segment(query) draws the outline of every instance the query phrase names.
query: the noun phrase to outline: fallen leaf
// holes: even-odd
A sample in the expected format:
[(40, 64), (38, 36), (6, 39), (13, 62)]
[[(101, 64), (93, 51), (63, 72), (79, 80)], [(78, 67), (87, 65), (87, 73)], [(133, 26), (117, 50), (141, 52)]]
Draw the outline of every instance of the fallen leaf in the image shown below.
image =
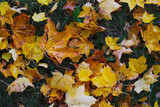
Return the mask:
[(145, 11), (143, 15), (142, 19), (144, 23), (149, 23), (157, 17), (152, 16), (154, 15), (153, 14), (149, 14)]
[(67, 1), (63, 7), (64, 10), (74, 11), (74, 9), (77, 3), (78, 4), (80, 2), (73, 0), (67, 0)]
[(91, 65), (87, 64), (89, 63), (83, 62), (80, 64), (79, 65), (77, 69), (76, 70), (77, 75), (78, 73), (79, 80), (83, 82), (84, 81), (88, 81), (91, 79), (88, 77), (92, 75), (92, 72), (89, 67)]
[(153, 22), (148, 25), (146, 30), (144, 31), (141, 30), (141, 34), (144, 41), (145, 41), (145, 45), (148, 49), (149, 53), (151, 53), (153, 51), (160, 51), (160, 46), (159, 42), (160, 38), (160, 32), (154, 32)]
[(106, 45), (107, 45), (111, 48), (109, 49), (116, 50), (121, 49), (121, 47), (117, 45), (117, 42), (119, 38), (115, 37), (117, 38), (113, 38), (108, 36), (105, 38)]
[(39, 13), (37, 15), (36, 11), (32, 17), (32, 18), (35, 22), (39, 22), (42, 21), (47, 20), (47, 17), (45, 17), (45, 12)]
[(40, 4), (45, 5), (47, 5), (53, 1), (54, 0), (37, 0)]
[(34, 87), (34, 85), (25, 77), (20, 77), (18, 78), (7, 87), (6, 91), (8, 91), (8, 93), (10, 96), (12, 92), (22, 92), (29, 86)]
[(9, 60), (12, 56), (10, 53), (7, 52), (2, 54), (2, 59), (5, 59), (8, 63)]
[(50, 11), (51, 14), (54, 10), (56, 10), (58, 6), (58, 4), (60, 0), (58, 0), (53, 6)]
[(66, 91), (72, 92), (71, 88), (72, 90), (72, 85), (76, 83), (75, 82), (71, 75), (67, 74), (63, 75), (62, 73), (58, 72), (54, 72), (52, 73), (53, 75), (54, 76), (49, 79), (48, 84), (49, 84), (51, 88), (58, 88), (56, 89), (60, 90), (67, 92)]
[(129, 69), (130, 67), (132, 71), (133, 70), (135, 72), (140, 73), (144, 72), (147, 68), (147, 65), (145, 64), (146, 62), (146, 58), (143, 56), (139, 57), (138, 59), (130, 58), (129, 59)]
[(135, 90), (138, 94), (139, 93), (144, 90), (145, 91), (150, 91), (150, 84), (147, 84), (145, 80), (142, 78), (138, 79), (134, 84), (135, 85), (134, 92)]
[(42, 74), (41, 76), (36, 67), (32, 69), (32, 68), (27, 67), (27, 70), (26, 70), (21, 73), (22, 75), (27, 77), (32, 83), (40, 80), (43, 78)]
[(29, 25), (30, 16), (28, 16), (24, 13), (20, 14), (22, 15), (16, 16), (15, 17), (13, 22), (15, 23), (11, 25), (12, 33), (13, 33), (12, 35), (13, 45), (17, 50), (17, 48), (21, 48), (26, 39), (27, 36), (32, 36), (34, 35), (36, 30), (34, 26), (30, 24)]
[(130, 10), (131, 10), (137, 5), (142, 7), (143, 9), (144, 7), (144, 0), (120, 0), (120, 2), (123, 2), (128, 3)]
[(115, 73), (114, 74), (110, 67), (106, 68), (108, 67), (104, 67), (103, 72), (102, 70), (102, 75), (99, 75), (92, 78), (91, 80), (95, 86), (96, 85), (98, 87), (105, 87), (103, 86), (109, 87), (113, 87), (117, 82), (117, 77)]
[(91, 5), (91, 3), (86, 3), (83, 7), (83, 12), (82, 10), (78, 16), (79, 17), (84, 17), (84, 18), (83, 22), (86, 23), (91, 23), (89, 22), (97, 23), (97, 19), (98, 15), (94, 9)]
[(3, 16), (9, 9), (10, 11), (10, 8), (8, 4), (8, 2), (1, 2), (0, 5), (0, 14)]
[(112, 20), (111, 13), (111, 12), (115, 11), (120, 7), (122, 7), (120, 5), (113, 0), (105, 0), (102, 2), (100, 2), (99, 7), (100, 7), (99, 12), (101, 16), (107, 20)]
[(84, 94), (85, 92), (85, 86), (83, 85), (78, 87), (75, 87), (73, 90), (74, 95), (70, 94), (67, 90), (66, 94), (65, 103), (70, 107), (89, 107), (94, 104), (95, 104), (96, 100), (93, 96), (89, 96)]
[(16, 52), (16, 49), (12, 49), (8, 52), (12, 54), (12, 57), (15, 62), (18, 56)]

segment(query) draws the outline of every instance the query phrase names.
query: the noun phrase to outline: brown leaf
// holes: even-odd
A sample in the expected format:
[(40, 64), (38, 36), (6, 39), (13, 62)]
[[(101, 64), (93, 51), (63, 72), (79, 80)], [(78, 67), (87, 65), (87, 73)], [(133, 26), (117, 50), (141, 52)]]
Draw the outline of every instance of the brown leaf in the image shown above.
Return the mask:
[(20, 15), (15, 17), (13, 21), (13, 25), (12, 23), (11, 28), (13, 33), (12, 38), (14, 47), (17, 48), (21, 48), (24, 42), (25, 42), (26, 36), (32, 36), (34, 35), (36, 30), (34, 26), (30, 24), (29, 25), (30, 16), (28, 16), (24, 13), (23, 13)]
[(67, 0), (66, 4), (63, 6), (63, 9), (66, 10), (68, 9), (70, 11), (74, 11), (74, 9), (77, 3), (78, 4), (80, 2), (73, 0)]

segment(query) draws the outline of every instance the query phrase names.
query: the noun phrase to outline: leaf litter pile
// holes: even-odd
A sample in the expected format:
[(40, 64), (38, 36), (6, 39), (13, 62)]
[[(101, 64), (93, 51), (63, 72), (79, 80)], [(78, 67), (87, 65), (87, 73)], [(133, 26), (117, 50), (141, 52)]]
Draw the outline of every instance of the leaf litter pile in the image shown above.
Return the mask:
[[(28, 105), (24, 102), (27, 98), (22, 94), (28, 94), (32, 95), (39, 94), (37, 106), (44, 107), (48, 106), (51, 107), (126, 107), (158, 107), (160, 103), (160, 81), (159, 77), (160, 71), (160, 18), (160, 0), (75, 0), (59, 0), (55, 1), (51, 0), (31, 0), (30, 2), (21, 0), (11, 0), (10, 2), (6, 0), (7, 1), (0, 2), (0, 56), (0, 87), (2, 87), (0, 95), (0, 101), (2, 106), (7, 107), (13, 105), (21, 107), (25, 107), (36, 106), (34, 105)], [(10, 101), (11, 104), (6, 104), (5, 99), (16, 96), (17, 101)], [(26, 103), (31, 103), (31, 100)]]

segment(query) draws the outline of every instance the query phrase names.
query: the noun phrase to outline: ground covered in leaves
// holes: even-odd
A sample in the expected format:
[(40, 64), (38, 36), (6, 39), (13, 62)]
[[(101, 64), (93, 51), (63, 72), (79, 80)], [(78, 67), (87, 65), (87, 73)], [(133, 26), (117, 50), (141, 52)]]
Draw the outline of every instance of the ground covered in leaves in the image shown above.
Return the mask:
[(0, 3), (0, 106), (3, 107), (55, 107), (135, 107), (158, 107), (160, 103), (160, 34), (160, 0), (3, 0)]

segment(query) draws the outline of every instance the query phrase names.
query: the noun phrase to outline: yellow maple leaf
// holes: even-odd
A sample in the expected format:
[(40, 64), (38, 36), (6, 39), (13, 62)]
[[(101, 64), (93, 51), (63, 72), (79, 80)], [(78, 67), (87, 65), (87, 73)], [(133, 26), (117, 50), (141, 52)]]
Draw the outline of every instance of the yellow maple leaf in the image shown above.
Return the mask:
[(127, 80), (131, 80), (136, 79), (139, 75), (139, 73), (135, 72), (132, 70), (130, 69), (132, 68), (126, 68), (126, 65), (124, 63), (120, 68), (120, 73), (122, 73), (122, 76), (121, 74), (119, 78), (126, 78)]
[(36, 36), (28, 36), (30, 37), (26, 37), (26, 39), (22, 47), (22, 52), (25, 56), (26, 58), (31, 59), (35, 59), (38, 63), (39, 61), (40, 60), (43, 58), (44, 49), (43, 51), (39, 46), (40, 42), (40, 37), (37, 37), (36, 42), (35, 40)]
[(92, 78), (91, 80), (95, 86), (96, 85), (98, 87), (102, 87), (107, 86), (105, 87), (110, 87), (114, 86), (117, 82), (117, 77), (115, 73), (114, 74), (110, 67), (106, 68), (108, 67), (104, 67), (103, 72), (102, 70), (102, 75), (99, 75)]
[(10, 11), (10, 8), (8, 4), (8, 2), (1, 2), (0, 5), (0, 14), (3, 16), (9, 9)]
[(53, 73), (53, 77), (50, 78), (48, 82), (48, 84), (49, 84), (51, 88), (57, 88), (59, 90), (72, 92), (71, 88), (72, 90), (72, 85), (75, 84), (74, 80), (71, 75), (67, 74), (63, 75), (62, 73), (58, 72), (53, 72), (52, 75)]
[(141, 34), (144, 41), (145, 41), (145, 45), (148, 49), (149, 53), (151, 53), (153, 51), (160, 51), (160, 46), (159, 42), (160, 38), (160, 32), (156, 32), (154, 31), (153, 22), (151, 23), (147, 26), (147, 30), (143, 31), (141, 31)]
[(160, 65), (154, 65), (152, 66), (153, 68), (153, 72), (156, 76), (159, 72), (160, 74)]
[(121, 49), (121, 47), (117, 45), (117, 42), (119, 38), (117, 38), (117, 37), (113, 39), (112, 37), (107, 36), (105, 39), (106, 44), (110, 47), (110, 49), (114, 50)]
[(144, 21), (142, 22), (149, 23), (157, 17), (152, 16), (154, 15), (152, 14), (148, 14), (145, 10), (145, 14), (144, 12), (142, 19)]
[(89, 63), (83, 62), (80, 64), (79, 65), (76, 71), (77, 71), (78, 76), (80, 81), (88, 81), (91, 79), (88, 77), (92, 75), (92, 72), (89, 67), (91, 65), (87, 64)]
[(102, 2), (100, 2), (99, 7), (100, 7), (99, 12), (100, 15), (107, 20), (112, 20), (111, 13), (112, 12), (116, 10), (120, 7), (122, 7), (120, 5), (113, 0), (105, 0)]
[(104, 99), (105, 98), (110, 94), (110, 93), (112, 89), (111, 87), (101, 87), (99, 88), (98, 88), (93, 91), (92, 92), (91, 94), (95, 95), (97, 97), (101, 96), (102, 94)]
[(78, 17), (84, 17), (84, 18), (83, 22), (86, 23), (92, 22), (96, 23), (98, 14), (96, 12), (92, 6), (91, 7), (91, 3), (86, 3), (83, 7), (83, 11), (81, 11)]
[(37, 22), (43, 21), (48, 19), (47, 18), (46, 16), (45, 18), (45, 12), (39, 13), (37, 15), (36, 11), (32, 17), (33, 20)]
[(132, 71), (139, 73), (141, 73), (147, 69), (147, 65), (145, 64), (146, 62), (146, 58), (143, 56), (139, 57), (138, 59), (130, 58), (129, 59), (129, 69), (130, 67)]
[(34, 87), (34, 85), (25, 77), (20, 77), (18, 78), (7, 87), (6, 92), (7, 90), (10, 96), (12, 92), (22, 92), (29, 86)]
[(12, 24), (13, 24), (13, 17), (12, 17), (16, 12), (12, 10), (7, 11), (4, 15), (0, 15), (0, 20), (3, 26), (5, 23)]
[(128, 3), (130, 10), (131, 10), (137, 5), (142, 7), (143, 9), (144, 7), (144, 0), (120, 0), (120, 2), (124, 2)]
[(73, 90), (74, 95), (70, 94), (67, 90), (66, 94), (65, 103), (70, 107), (89, 107), (95, 103), (96, 101), (96, 100), (93, 96), (89, 96), (84, 94), (85, 92), (85, 86), (83, 85), (78, 87), (75, 87)]
[(54, 0), (37, 0), (40, 4), (45, 5), (47, 5), (53, 1)]

